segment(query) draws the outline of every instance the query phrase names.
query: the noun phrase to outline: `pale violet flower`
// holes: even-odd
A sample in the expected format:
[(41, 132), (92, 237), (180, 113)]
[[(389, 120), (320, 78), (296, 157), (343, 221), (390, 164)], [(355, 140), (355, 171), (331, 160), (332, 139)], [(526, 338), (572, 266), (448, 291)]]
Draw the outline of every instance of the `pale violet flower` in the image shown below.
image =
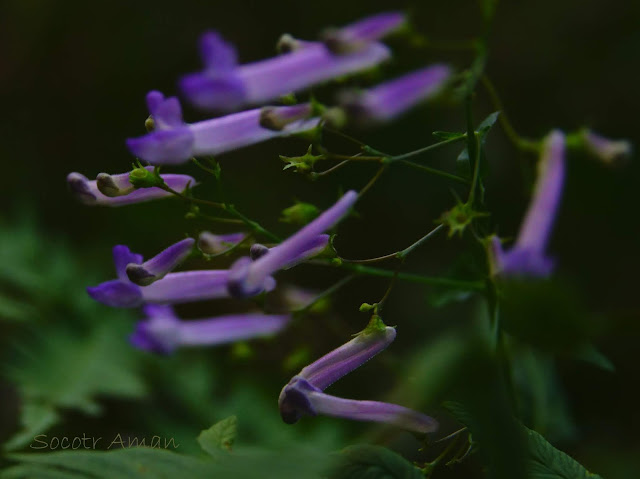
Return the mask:
[(354, 52), (336, 56), (323, 42), (294, 42), (292, 38), (288, 43), (297, 45), (291, 51), (268, 59), (238, 66), (234, 47), (222, 39), (217, 32), (209, 31), (202, 36), (200, 42), (200, 52), (204, 67), (203, 71), (187, 75), (180, 80), (180, 88), (187, 99), (200, 109), (229, 111), (248, 105), (264, 104), (292, 92), (296, 92), (326, 81), (372, 68), (391, 57), (390, 50), (385, 46), (376, 42), (371, 42)]
[(272, 138), (290, 135), (312, 130), (318, 126), (320, 118), (309, 118), (312, 112), (310, 104), (253, 109), (191, 124), (184, 123), (180, 105), (176, 97), (165, 98), (160, 92), (152, 91), (146, 96), (147, 104), (154, 122), (155, 129), (142, 137), (127, 139), (127, 146), (134, 155), (154, 164), (176, 164), (183, 163), (193, 157), (208, 155), (216, 155), (258, 143)]
[(451, 75), (451, 69), (445, 65), (433, 65), (386, 82), (373, 88), (362, 91), (344, 91), (339, 96), (338, 102), (346, 111), (349, 117), (361, 122), (382, 122), (392, 120), (419, 103), (426, 100), (439, 92)]
[(387, 347), (395, 339), (396, 333), (395, 329), (384, 325), (379, 318), (374, 317), (367, 328), (350, 341), (304, 368), (282, 389), (279, 398), (279, 409), (284, 422), (291, 424), (296, 422), (303, 416), (325, 415), (360, 421), (368, 421), (386, 423), (419, 433), (426, 433), (436, 431), (438, 425), (436, 420), (419, 412), (394, 404), (381, 402), (345, 399), (325, 394), (323, 390), (339, 379), (360, 366)]
[(290, 315), (268, 315), (260, 313), (249, 313), (229, 315), (203, 319), (183, 320), (177, 317), (172, 307), (167, 305), (155, 305), (151, 304), (143, 307), (147, 318), (137, 323), (135, 331), (130, 338), (133, 345), (139, 349), (167, 355), (180, 347), (211, 346), (273, 335), (282, 330), (290, 320)]
[[(119, 206), (154, 200), (172, 196), (172, 193), (157, 187), (135, 189), (129, 180), (129, 173), (111, 175), (104, 173), (99, 174), (96, 180), (91, 181), (80, 173), (74, 172), (67, 175), (67, 183), (73, 195), (81, 202), (88, 205)], [(183, 192), (190, 186), (197, 184), (192, 176), (178, 174), (162, 174), (161, 177), (167, 186), (176, 191)], [(153, 167), (146, 167), (146, 171), (153, 172)]]
[(550, 133), (544, 142), (543, 149), (538, 168), (538, 175), (533, 195), (515, 243), (509, 250), (504, 251), (499, 238), (493, 237), (491, 245), (492, 268), (494, 273), (503, 276), (515, 276), (546, 277), (552, 273), (554, 266), (554, 260), (547, 255), (546, 251), (561, 198), (565, 174), (565, 137), (563, 133), (557, 130)]

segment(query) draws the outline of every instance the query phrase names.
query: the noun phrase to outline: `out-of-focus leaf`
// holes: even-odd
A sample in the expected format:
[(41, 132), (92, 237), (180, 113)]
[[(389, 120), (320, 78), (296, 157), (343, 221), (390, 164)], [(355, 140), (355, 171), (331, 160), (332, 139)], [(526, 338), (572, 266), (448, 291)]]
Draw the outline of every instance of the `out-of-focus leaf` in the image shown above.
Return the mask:
[[(474, 281), (486, 274), (482, 266), (478, 264), (476, 256), (466, 251), (457, 258), (443, 276), (447, 278), (467, 280)], [(452, 303), (465, 301), (473, 295), (473, 291), (451, 287), (434, 286), (429, 289), (427, 300), (429, 305), (436, 308), (440, 308)]]
[(512, 279), (500, 281), (498, 293), (501, 299), (502, 324), (507, 331), (524, 342), (548, 351), (565, 352), (580, 347), (595, 334), (596, 328), (591, 315), (586, 311), (577, 291), (570, 284), (556, 280), (522, 280)]
[(95, 414), (101, 411), (96, 399), (100, 396), (107, 396), (125, 398), (136, 398), (144, 395), (145, 389), (138, 374), (133, 351), (125, 339), (130, 325), (116, 317), (101, 317), (99, 325), (87, 335), (70, 331), (60, 325), (40, 330), (38, 339), (27, 348), (31, 353), (25, 354), (7, 369), (7, 375), (17, 386), (23, 399), (22, 422), (24, 429), (9, 441), (10, 449), (22, 447), (33, 439), (32, 432), (42, 432), (55, 423), (58, 416), (55, 412), (61, 408), (77, 409), (87, 414)]
[(205, 458), (193, 457), (162, 449), (136, 447), (106, 451), (66, 451), (50, 453), (18, 454), (12, 455), (8, 458), (22, 463), (4, 470), (0, 475), (0, 479), (22, 479), (67, 477), (71, 479), (173, 479), (177, 478), (202, 479), (220, 478), (251, 479), (258, 477), (272, 477), (280, 479), (318, 479), (329, 464), (328, 452), (314, 448), (291, 447), (287, 450), (276, 450), (239, 448), (232, 454), (218, 456), (216, 461)]
[(526, 424), (552, 440), (567, 440), (575, 437), (576, 429), (570, 414), (565, 395), (558, 377), (553, 359), (549, 353), (541, 352), (521, 343), (510, 341), (509, 346), (512, 381), (515, 390), (518, 413), (519, 418)]
[(530, 456), (528, 464), (529, 476), (532, 479), (602, 479), (601, 477), (588, 471), (578, 462), (563, 452), (553, 447), (543, 436), (532, 430), (522, 426), (527, 438), (528, 451)]
[(346, 448), (339, 453), (339, 461), (334, 467), (329, 475), (329, 479), (420, 479), (424, 477), (420, 469), (399, 455), (382, 446), (364, 445), (354, 445)]
[(221, 450), (231, 451), (234, 442), (237, 434), (237, 416), (231, 416), (216, 423), (208, 429), (201, 432), (197, 439), (203, 450), (212, 455), (216, 455)]
[(581, 346), (573, 353), (575, 358), (591, 364), (603, 370), (611, 372), (615, 372), (616, 368), (609, 358), (599, 351), (593, 344), (588, 343)]

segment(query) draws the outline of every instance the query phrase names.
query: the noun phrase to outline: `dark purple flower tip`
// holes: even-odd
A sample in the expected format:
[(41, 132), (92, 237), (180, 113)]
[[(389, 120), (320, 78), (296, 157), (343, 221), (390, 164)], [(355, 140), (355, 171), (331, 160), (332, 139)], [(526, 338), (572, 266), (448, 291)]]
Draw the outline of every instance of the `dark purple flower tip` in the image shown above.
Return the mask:
[(183, 162), (193, 156), (193, 148), (194, 138), (192, 133), (186, 126), (168, 130), (156, 130), (142, 137), (127, 139), (126, 143), (128, 148), (132, 154), (151, 163), (164, 164), (175, 164)]
[(134, 283), (140, 286), (147, 286), (162, 278), (176, 267), (190, 254), (195, 242), (194, 238), (187, 238), (170, 246), (151, 259), (141, 264), (133, 263), (126, 265), (126, 273), (129, 280)]
[(308, 395), (311, 392), (321, 392), (316, 388), (303, 378), (296, 376), (282, 389), (279, 398), (279, 408), (281, 416), (284, 422), (288, 424), (295, 424), (303, 415), (316, 416), (317, 412), (314, 408), (309, 400)]
[(126, 245), (114, 245), (112, 252), (116, 273), (120, 281), (127, 282), (126, 266), (130, 264), (141, 264), (143, 261), (143, 256), (132, 252)]
[(256, 243), (251, 246), (249, 254), (252, 261), (255, 261), (269, 252), (269, 248), (267, 246), (257, 243)]
[(360, 49), (370, 43), (380, 39), (402, 27), (406, 22), (406, 16), (401, 12), (386, 12), (367, 17), (344, 27), (328, 29), (322, 34), (322, 39), (328, 49), (337, 54), (351, 53)]
[(233, 71), (214, 75), (206, 71), (202, 73), (195, 73), (184, 76), (179, 82), (179, 88), (190, 103), (199, 108), (203, 109), (221, 111), (219, 110), (227, 111), (234, 110), (242, 106), (246, 101), (246, 93), (244, 85), (241, 80)]
[(110, 280), (94, 287), (88, 287), (87, 292), (91, 298), (107, 306), (119, 308), (131, 308), (139, 306), (143, 303), (142, 294), (138, 286), (118, 280)]
[(67, 183), (70, 191), (78, 200), (86, 204), (94, 204), (97, 199), (95, 194), (91, 190), (88, 178), (80, 173), (73, 172), (67, 175)]

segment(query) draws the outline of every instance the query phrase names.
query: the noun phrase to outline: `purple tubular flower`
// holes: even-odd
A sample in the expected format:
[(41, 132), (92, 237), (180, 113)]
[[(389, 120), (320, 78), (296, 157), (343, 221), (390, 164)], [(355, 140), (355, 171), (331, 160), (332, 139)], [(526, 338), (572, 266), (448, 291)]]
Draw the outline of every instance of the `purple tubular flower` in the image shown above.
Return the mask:
[(184, 346), (208, 346), (222, 344), (275, 334), (285, 327), (290, 319), (290, 315), (267, 315), (259, 313), (251, 313), (185, 321), (180, 320), (175, 314), (172, 306), (160, 305), (146, 305), (143, 310), (148, 318), (137, 323), (135, 331), (130, 337), (130, 341), (136, 348), (162, 354), (169, 354), (179, 347)]
[(350, 116), (361, 122), (384, 122), (395, 118), (420, 102), (432, 97), (441, 89), (451, 75), (449, 66), (437, 64), (408, 74), (363, 92), (353, 91), (346, 91), (341, 94), (338, 101)]
[(162, 278), (180, 264), (190, 253), (196, 240), (188, 238), (172, 245), (154, 257), (141, 264), (135, 263), (128, 264), (126, 268), (126, 273), (130, 281), (140, 286), (147, 286)]
[[(134, 189), (129, 180), (129, 173), (110, 175), (103, 173), (99, 174), (97, 180), (91, 181), (80, 173), (74, 172), (67, 175), (67, 182), (72, 193), (78, 200), (88, 205), (119, 206), (148, 201), (172, 196), (172, 194), (157, 187)], [(188, 186), (196, 183), (192, 176), (178, 174), (161, 174), (162, 178), (169, 187), (179, 192), (183, 192)], [(148, 171), (153, 171), (153, 167), (145, 167)]]
[(350, 400), (332, 396), (322, 392), (326, 387), (363, 364), (388, 346), (395, 338), (395, 329), (384, 325), (379, 318), (374, 317), (367, 328), (352, 340), (306, 367), (283, 388), (279, 397), (279, 407), (282, 418), (286, 423), (293, 424), (305, 415), (315, 416), (320, 414), (361, 421), (383, 422), (421, 433), (434, 432), (438, 426), (437, 422), (431, 417), (395, 404), (371, 401)]
[(386, 12), (368, 17), (341, 28), (337, 28), (328, 29), (322, 34), (322, 38), (326, 46), (334, 53), (341, 54), (356, 51), (398, 29), (405, 25), (406, 21), (406, 16), (401, 12)]
[[(129, 308), (138, 307), (145, 303), (166, 303), (173, 304), (228, 297), (227, 287), (228, 275), (228, 270), (203, 270), (172, 273), (168, 274), (161, 279), (148, 286), (141, 287), (131, 282), (127, 275), (127, 266), (131, 264), (143, 264), (142, 256), (131, 252), (127, 246), (118, 245), (113, 248), (114, 261), (118, 279), (108, 281), (94, 287), (87, 288), (88, 294), (95, 300), (110, 307)], [(272, 277), (265, 281), (266, 288), (272, 290), (275, 286), (275, 281)]]
[(223, 235), (216, 235), (207, 231), (203, 231), (198, 238), (198, 247), (202, 253), (212, 255), (218, 254), (222, 253), (241, 241), (246, 237), (246, 233), (234, 233)]
[[(276, 107), (250, 110), (191, 124), (183, 123), (180, 105), (175, 97), (165, 98), (160, 92), (152, 91), (147, 96), (147, 104), (155, 123), (155, 130), (142, 137), (127, 139), (127, 146), (134, 155), (155, 164), (177, 164), (182, 163), (195, 156), (208, 155), (215, 155), (258, 143), (276, 137), (285, 136), (311, 130), (319, 125), (320, 118), (309, 118), (312, 112), (310, 104)], [(265, 115), (265, 127), (261, 124)], [(267, 119), (272, 119), (271, 125)]]
[[(329, 242), (329, 235), (323, 234), (315, 237), (308, 243), (306, 248), (284, 265), (283, 265), (281, 269), (289, 269), (320, 253), (325, 249)], [(270, 248), (258, 243), (252, 245), (250, 252), (250, 258), (255, 261), (270, 252), (275, 251), (282, 246), (280, 245)]]
[(230, 294), (235, 297), (244, 298), (258, 294), (266, 289), (266, 281), (275, 272), (307, 258), (309, 254), (317, 254), (319, 248), (324, 240), (320, 235), (339, 221), (342, 217), (346, 215), (359, 196), (355, 191), (348, 191), (341, 199), (311, 222), (277, 246), (271, 249), (265, 254), (252, 262), (249, 257), (240, 258), (233, 264), (229, 271), (229, 281), (228, 286)]
[(515, 244), (509, 251), (503, 251), (500, 241), (496, 236), (492, 239), (491, 249), (494, 273), (504, 276), (516, 276), (547, 277), (552, 273), (554, 266), (554, 261), (545, 253), (561, 198), (565, 172), (565, 138), (562, 132), (554, 131), (546, 138), (543, 148), (543, 153), (539, 165), (538, 177), (532, 199), (521, 227)]
[(379, 43), (368, 43), (356, 52), (343, 55), (334, 55), (322, 42), (299, 42), (296, 48), (289, 52), (270, 59), (242, 65), (235, 64), (235, 54), (232, 46), (223, 40), (218, 33), (211, 31), (203, 35), (200, 42), (200, 52), (205, 67), (203, 71), (187, 75), (182, 78), (179, 85), (186, 98), (197, 107), (202, 109), (227, 111), (236, 109), (245, 105), (266, 103), (288, 93), (299, 91), (328, 80), (371, 68), (390, 58), (390, 49)]
[(611, 165), (621, 163), (632, 155), (633, 150), (632, 145), (628, 140), (613, 140), (604, 137), (588, 129), (581, 131), (581, 138), (583, 143), (587, 150), (591, 155), (607, 164)]

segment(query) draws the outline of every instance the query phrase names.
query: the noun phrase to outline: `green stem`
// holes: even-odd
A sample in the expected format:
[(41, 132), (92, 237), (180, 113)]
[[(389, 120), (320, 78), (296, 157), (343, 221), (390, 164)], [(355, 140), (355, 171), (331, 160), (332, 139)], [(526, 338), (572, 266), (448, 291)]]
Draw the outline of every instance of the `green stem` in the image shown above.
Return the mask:
[(462, 135), (457, 137), (446, 140), (424, 147), (407, 153), (389, 157), (391, 161), (395, 161), (404, 160), (411, 157), (424, 153), (435, 150), (448, 145), (462, 141), (467, 138), (467, 135)]
[(453, 174), (451, 174), (441, 170), (421, 165), (405, 160), (398, 160), (397, 159), (398, 163), (406, 165), (418, 170), (424, 171), (424, 172), (435, 175), (468, 185), (470, 184), (470, 180)]
[(293, 311), (293, 314), (297, 316), (301, 315), (305, 313), (309, 310), (316, 304), (323, 299), (331, 295), (344, 286), (357, 276), (353, 274), (342, 279), (328, 288), (317, 296), (310, 302), (304, 306), (298, 309)]
[[(392, 278), (397, 274), (397, 279), (405, 281), (431, 285), (446, 286), (477, 291), (483, 291), (485, 287), (484, 283), (480, 281), (469, 281), (446, 278), (425, 276), (409, 273), (397, 273), (393, 271), (366, 266), (359, 264), (343, 263), (341, 267), (359, 274), (379, 277)], [(332, 263), (326, 262), (322, 264), (329, 265)]]
[(435, 228), (418, 240), (411, 245), (395, 254), (397, 257), (402, 260), (414, 250), (423, 244), (444, 227), (444, 224), (440, 224)]
[(283, 240), (276, 235), (267, 230), (258, 223), (252, 220), (241, 213), (236, 209), (234, 205), (226, 204), (222, 207), (231, 214), (238, 218), (244, 223), (255, 231), (267, 237), (273, 241), (280, 242)]

